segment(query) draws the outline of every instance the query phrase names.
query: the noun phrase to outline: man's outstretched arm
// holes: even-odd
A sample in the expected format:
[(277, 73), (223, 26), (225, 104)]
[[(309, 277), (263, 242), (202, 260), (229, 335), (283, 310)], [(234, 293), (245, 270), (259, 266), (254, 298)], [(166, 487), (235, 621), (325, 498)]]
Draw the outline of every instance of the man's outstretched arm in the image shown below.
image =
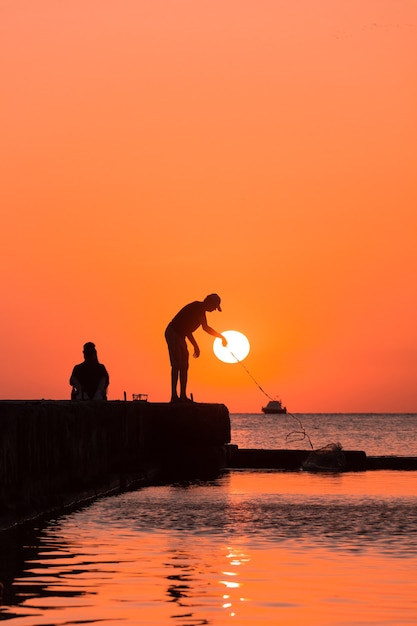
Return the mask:
[(202, 324), (202, 327), (204, 331), (213, 336), (221, 339), (222, 340), (222, 344), (224, 347), (227, 346), (227, 341), (225, 337), (212, 328), (206, 324)]

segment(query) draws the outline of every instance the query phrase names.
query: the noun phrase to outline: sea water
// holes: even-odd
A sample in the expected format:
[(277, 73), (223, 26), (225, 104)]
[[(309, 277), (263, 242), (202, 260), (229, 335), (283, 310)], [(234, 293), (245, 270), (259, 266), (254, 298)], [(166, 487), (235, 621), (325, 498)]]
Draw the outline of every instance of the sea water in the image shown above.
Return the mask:
[[(49, 521), (46, 525), (25, 530), (16, 541), (2, 546), (0, 578), (4, 585), (0, 619), (11, 620), (14, 626), (95, 624), (114, 626), (121, 624), (198, 626), (206, 623), (214, 626), (268, 624), (324, 626), (417, 624), (417, 474), (412, 471), (376, 471), (321, 474), (302, 472), (235, 470), (221, 474), (216, 480), (149, 487), (99, 500), (83, 508)], [(370, 455), (417, 455), (417, 415), (314, 415), (286, 416), (232, 415), (232, 442), (242, 447), (275, 448), (320, 446), (338, 440), (345, 449), (363, 449)]]

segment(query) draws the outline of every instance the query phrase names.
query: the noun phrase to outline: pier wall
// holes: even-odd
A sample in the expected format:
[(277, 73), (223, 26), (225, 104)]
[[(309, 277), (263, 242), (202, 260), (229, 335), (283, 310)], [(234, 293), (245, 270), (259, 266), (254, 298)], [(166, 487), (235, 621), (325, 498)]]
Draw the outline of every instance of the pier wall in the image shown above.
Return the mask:
[[(173, 404), (136, 401), (82, 402), (60, 401), (0, 401), (0, 530), (90, 500), (102, 495), (114, 493), (138, 486), (198, 478), (214, 478), (223, 469), (255, 469), (300, 470), (311, 450), (287, 450), (239, 449), (237, 445), (231, 444), (231, 430), (228, 409), (222, 404)], [(384, 469), (417, 470), (417, 457), (368, 457), (364, 451), (345, 451), (346, 471), (360, 471)]]
[(135, 485), (186, 477), (206, 477), (219, 471), (227, 463), (225, 447), (230, 441), (230, 420), (227, 408), (221, 404), (177, 404), (113, 401), (101, 402), (39, 401), (0, 401), (0, 529), (70, 505)]
[[(229, 453), (229, 467), (242, 469), (246, 468), (255, 469), (272, 469), (294, 471), (300, 469), (307, 460), (312, 450), (306, 449), (291, 450), (287, 449), (240, 449), (236, 446), (230, 446)], [(344, 451), (344, 455), (346, 463), (345, 471), (363, 471), (368, 469), (367, 458), (365, 451)]]

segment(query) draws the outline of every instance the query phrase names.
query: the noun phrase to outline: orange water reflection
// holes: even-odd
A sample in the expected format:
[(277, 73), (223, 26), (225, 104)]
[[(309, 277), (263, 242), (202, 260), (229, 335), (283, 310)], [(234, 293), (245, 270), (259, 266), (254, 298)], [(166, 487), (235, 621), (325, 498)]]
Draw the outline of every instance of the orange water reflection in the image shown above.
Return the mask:
[(131, 625), (223, 626), (229, 622), (246, 625), (335, 626), (384, 624), (390, 626), (413, 623), (416, 614), (417, 528), (415, 477), (413, 472), (372, 472), (334, 476), (323, 476), (292, 472), (242, 472), (230, 473), (213, 484), (155, 487), (101, 500), (82, 510), (59, 519), (43, 531), (36, 553), (31, 553), (12, 585), (17, 600), (3, 606), (0, 617), (11, 619), (13, 626), (40, 626), (47, 623), (57, 626), (73, 626), (82, 622), (115, 626), (124, 623)]
[(261, 488), (263, 494), (275, 494), (280, 497), (288, 495), (316, 496), (323, 497), (330, 495), (361, 496), (371, 497), (376, 496), (395, 498), (416, 496), (415, 472), (381, 471), (355, 472), (346, 474), (340, 473), (318, 473), (298, 472), (256, 471), (244, 470), (234, 472), (229, 484), (229, 492), (235, 494), (258, 494)]
[(250, 568), (245, 572), (238, 574), (232, 590), (228, 589), (226, 609), (228, 616), (237, 618), (237, 623), (253, 624), (274, 623), (297, 626), (306, 624), (331, 626), (353, 624), (389, 624), (396, 625), (408, 622), (417, 609), (417, 603), (414, 597), (416, 579), (413, 569), (416, 562), (415, 557), (405, 562), (394, 558), (391, 562), (391, 571), (387, 571), (387, 560), (375, 554), (356, 554), (354, 558), (341, 550), (331, 554), (327, 551), (300, 547), (299, 550), (273, 548), (267, 551), (255, 549), (250, 551)]

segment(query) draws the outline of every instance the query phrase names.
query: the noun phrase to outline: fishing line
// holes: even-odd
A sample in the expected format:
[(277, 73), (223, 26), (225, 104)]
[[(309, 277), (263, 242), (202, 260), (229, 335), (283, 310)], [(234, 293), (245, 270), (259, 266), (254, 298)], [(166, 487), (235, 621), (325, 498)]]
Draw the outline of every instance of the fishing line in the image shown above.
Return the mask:
[(252, 375), (243, 363), (234, 355), (232, 351), (231, 351), (229, 347), (228, 349), (230, 353), (233, 357), (243, 368), (249, 376), (255, 383), (264, 395), (273, 401), (273, 399), (260, 385)]
[[(311, 449), (314, 449), (310, 438), (302, 424), (301, 420), (296, 416), (290, 413), (286, 414), (296, 420), (299, 426), (300, 430), (296, 430), (292, 431), (286, 435), (286, 440), (294, 442), (295, 441), (301, 441), (307, 439), (310, 445)], [(242, 362), (236, 356), (228, 346), (226, 347), (234, 359), (238, 362), (264, 395), (272, 401), (274, 400), (261, 386), (253, 376)]]

